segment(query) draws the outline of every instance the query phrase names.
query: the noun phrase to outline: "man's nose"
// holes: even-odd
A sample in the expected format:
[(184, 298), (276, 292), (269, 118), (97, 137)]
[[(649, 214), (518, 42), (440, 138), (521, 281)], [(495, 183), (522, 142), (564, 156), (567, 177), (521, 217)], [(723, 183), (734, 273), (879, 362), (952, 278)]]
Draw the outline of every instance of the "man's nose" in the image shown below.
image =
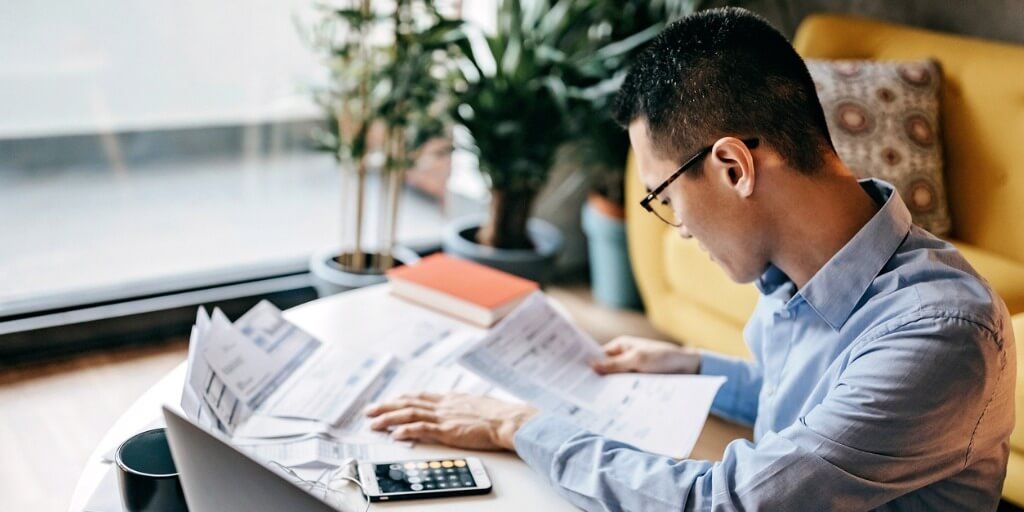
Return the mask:
[(680, 225), (677, 229), (678, 232), (680, 236), (684, 239), (688, 239), (692, 238), (692, 234), (691, 233), (685, 225)]

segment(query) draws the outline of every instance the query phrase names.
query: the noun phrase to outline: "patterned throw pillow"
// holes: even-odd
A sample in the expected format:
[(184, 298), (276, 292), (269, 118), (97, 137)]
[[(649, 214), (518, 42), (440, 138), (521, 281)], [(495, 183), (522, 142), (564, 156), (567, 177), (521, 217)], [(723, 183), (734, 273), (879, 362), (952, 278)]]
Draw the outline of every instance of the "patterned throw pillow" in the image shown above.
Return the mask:
[(860, 178), (875, 177), (893, 183), (910, 210), (915, 223), (936, 235), (942, 236), (949, 233), (951, 225), (944, 184), (939, 118), (939, 95), (941, 83), (941, 71), (937, 63), (931, 60), (898, 62), (808, 59), (806, 63), (816, 86), (834, 144), (842, 161)]

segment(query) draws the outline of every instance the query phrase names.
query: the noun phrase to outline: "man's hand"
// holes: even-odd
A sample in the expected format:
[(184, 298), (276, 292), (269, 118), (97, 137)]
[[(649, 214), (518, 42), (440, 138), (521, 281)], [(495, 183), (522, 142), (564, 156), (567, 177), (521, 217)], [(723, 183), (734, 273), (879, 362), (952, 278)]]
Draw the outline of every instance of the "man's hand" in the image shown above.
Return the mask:
[(602, 374), (629, 372), (691, 374), (699, 372), (700, 354), (696, 350), (667, 342), (629, 336), (621, 336), (609, 342), (603, 347), (606, 358), (593, 363), (594, 370)]
[(514, 450), (514, 437), (519, 428), (539, 412), (536, 408), (523, 404), (513, 404), (488, 397), (464, 394), (445, 394), (421, 393), (401, 397), (393, 401), (374, 405), (367, 409), (366, 414), (375, 419), (370, 423), (373, 430), (383, 431), (395, 426), (390, 435), (397, 440), (434, 442), (460, 448), (488, 450)]

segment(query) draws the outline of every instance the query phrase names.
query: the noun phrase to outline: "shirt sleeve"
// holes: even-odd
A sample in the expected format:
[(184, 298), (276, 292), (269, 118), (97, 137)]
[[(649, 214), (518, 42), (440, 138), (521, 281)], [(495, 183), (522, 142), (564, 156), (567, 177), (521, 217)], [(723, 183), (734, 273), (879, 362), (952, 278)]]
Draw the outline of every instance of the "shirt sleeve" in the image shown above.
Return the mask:
[(559, 418), (543, 414), (524, 425), (515, 438), (516, 451), (532, 467), (547, 477), (572, 503), (586, 510), (611, 511), (627, 510), (662, 511), (697, 510), (865, 510), (875, 508), (895, 498), (961, 471), (966, 465), (974, 430), (1005, 367), (1005, 354), (986, 332), (968, 321), (935, 319), (906, 326), (902, 332), (871, 341), (854, 354), (842, 377), (823, 402), (782, 432), (769, 432), (756, 443), (737, 439), (727, 447), (722, 462), (677, 460), (640, 451), (634, 447), (580, 429)]
[(700, 374), (723, 376), (727, 379), (714, 398), (711, 408), (712, 413), (730, 420), (750, 426), (755, 422), (758, 408), (758, 401), (763, 379), (760, 365), (742, 359), (721, 355), (706, 351), (701, 351)]

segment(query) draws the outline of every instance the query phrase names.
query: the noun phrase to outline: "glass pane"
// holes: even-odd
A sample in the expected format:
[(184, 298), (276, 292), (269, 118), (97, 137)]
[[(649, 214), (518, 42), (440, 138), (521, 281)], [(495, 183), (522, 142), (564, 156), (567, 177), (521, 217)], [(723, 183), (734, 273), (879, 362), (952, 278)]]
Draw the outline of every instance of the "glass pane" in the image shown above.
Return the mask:
[(668, 223), (677, 224), (679, 221), (673, 209), (668, 205), (662, 204), (659, 199), (656, 199), (650, 203), (656, 214)]
[[(310, 87), (323, 79), (325, 72), (299, 31), (312, 0), (158, 0), (149, 2), (70, 0), (61, 3), (7, 2), (0, 24), (0, 174), (0, 317), (46, 307), (57, 307), (124, 294), (138, 295), (305, 268), (312, 252), (342, 243), (342, 175), (332, 155), (315, 149), (311, 136), (324, 115), (311, 99)], [(443, 218), (438, 200), (403, 188), (396, 239), (420, 241), (439, 238)]]

